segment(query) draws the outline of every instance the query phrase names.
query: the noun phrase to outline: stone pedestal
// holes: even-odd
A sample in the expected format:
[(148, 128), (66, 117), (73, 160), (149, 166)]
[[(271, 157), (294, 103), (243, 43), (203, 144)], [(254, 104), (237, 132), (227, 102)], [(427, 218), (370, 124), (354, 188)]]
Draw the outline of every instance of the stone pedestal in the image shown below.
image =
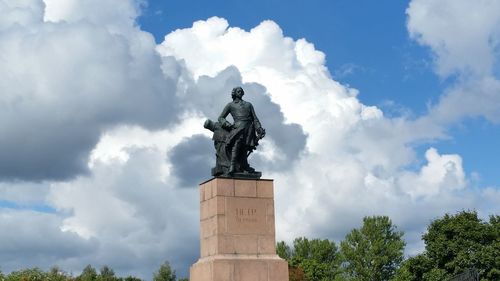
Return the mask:
[(190, 267), (190, 281), (288, 281), (288, 263), (276, 255), (274, 208), (273, 181), (269, 180), (215, 178), (200, 185), (200, 259)]

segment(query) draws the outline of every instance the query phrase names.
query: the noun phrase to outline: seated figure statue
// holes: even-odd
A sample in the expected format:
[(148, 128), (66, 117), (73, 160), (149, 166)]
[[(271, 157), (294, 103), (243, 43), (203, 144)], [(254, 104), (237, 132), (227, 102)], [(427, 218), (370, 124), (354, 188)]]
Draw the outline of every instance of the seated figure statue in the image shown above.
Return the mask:
[[(210, 120), (205, 121), (204, 127), (214, 132), (213, 138), (216, 151), (216, 167), (212, 169), (212, 176), (236, 176), (255, 177), (260, 178), (261, 173), (254, 170), (248, 163), (247, 159), (251, 152), (256, 149), (259, 140), (265, 136), (265, 131), (256, 115), (253, 107), (251, 103), (243, 100), (244, 91), (240, 86), (233, 89), (231, 94), (233, 101), (227, 104), (218, 118), (218, 122), (214, 122)], [(232, 124), (225, 119), (230, 113), (235, 123)]]

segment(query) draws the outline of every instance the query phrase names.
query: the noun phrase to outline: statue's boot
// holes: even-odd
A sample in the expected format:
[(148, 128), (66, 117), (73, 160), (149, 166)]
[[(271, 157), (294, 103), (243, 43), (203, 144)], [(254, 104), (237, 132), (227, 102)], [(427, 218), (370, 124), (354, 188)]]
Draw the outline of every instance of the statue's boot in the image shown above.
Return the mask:
[(254, 173), (255, 171), (255, 169), (253, 167), (249, 166), (248, 165), (245, 169), (246, 172), (250, 173)]

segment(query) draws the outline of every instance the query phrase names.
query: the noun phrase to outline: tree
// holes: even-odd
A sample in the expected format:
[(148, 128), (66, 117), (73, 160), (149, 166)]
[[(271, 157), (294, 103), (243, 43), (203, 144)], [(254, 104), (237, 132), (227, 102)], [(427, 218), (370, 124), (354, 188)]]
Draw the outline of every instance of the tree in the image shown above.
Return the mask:
[(82, 272), (77, 278), (78, 281), (94, 281), (96, 280), (98, 275), (96, 269), (91, 266), (92, 265), (87, 265), (83, 270)]
[(322, 240), (316, 239), (309, 240), (306, 238), (298, 238), (294, 240), (294, 247), (292, 260), (298, 260), (296, 261), (307, 260), (313, 260), (317, 261), (321, 263), (330, 264), (336, 261), (337, 253), (337, 248), (334, 242), (327, 239)]
[(68, 275), (58, 267), (56, 266), (55, 266), (51, 268), (47, 274), (47, 280), (54, 281), (65, 281), (69, 279), (70, 279)]
[(476, 211), (463, 211), (455, 215), (451, 215), (447, 214), (441, 218), (435, 220), (428, 226), (427, 233), (422, 237), (426, 245), (424, 253), (415, 257), (412, 257), (405, 261), (397, 275), (398, 280), (402, 280), (404, 274), (408, 277), (406, 280), (422, 280), (426, 281), (446, 279), (463, 272), (469, 268), (476, 268), (482, 281), (500, 280), (500, 227), (500, 217), (496, 215), (490, 217), (489, 223), (482, 221), (477, 215)]
[(345, 240), (341, 242), (341, 253), (345, 277), (350, 280), (369, 281), (385, 281), (392, 278), (403, 259), (403, 251), (406, 243), (402, 240), (403, 232), (396, 231), (396, 228), (387, 216), (374, 216), (363, 218), (363, 226), (359, 229), (353, 229), (350, 233), (346, 235)]
[(320, 239), (315, 239), (309, 240), (306, 238), (297, 238), (294, 242), (293, 256), (290, 263), (300, 266), (302, 268), (307, 279), (311, 281), (332, 280), (334, 279), (337, 272), (338, 264), (336, 263), (338, 254), (337, 248), (334, 242), (327, 239), (322, 240)]
[(496, 257), (500, 252), (500, 240), (498, 230), (499, 226), (498, 221), (498, 216), (490, 218), (490, 224), (486, 223), (479, 219), (476, 212), (468, 212), (464, 211), (454, 216), (446, 215), (441, 219), (435, 220), (429, 227), (427, 233), (423, 235), (423, 239), (426, 245), (426, 251), (429, 258), (436, 263), (436, 267), (444, 270), (451, 275), (459, 274), (468, 268), (478, 268), (481, 276), (489, 275), (493, 269), (500, 269), (500, 263)]
[(111, 268), (106, 265), (100, 269), (100, 272), (98, 276), (97, 275), (97, 280), (102, 281), (116, 281), (117, 279), (115, 276), (115, 272)]
[(47, 274), (38, 268), (33, 268), (31, 269), (25, 269), (18, 271), (11, 272), (11, 273), (6, 276), (5, 280), (8, 281), (27, 281), (25, 280), (34, 281), (43, 281), (47, 279)]
[(153, 281), (175, 281), (176, 279), (176, 274), (174, 270), (173, 271), (168, 261), (165, 261), (160, 267), (157, 272), (155, 272), (153, 277)]
[(128, 276), (122, 279), (124, 281), (142, 281), (142, 279), (132, 276)]
[(393, 280), (394, 281), (418, 281), (425, 280), (424, 275), (431, 271), (432, 267), (432, 262), (427, 256), (423, 254), (418, 254), (420, 255), (415, 256), (404, 261), (401, 266), (398, 270)]
[(284, 241), (281, 241), (277, 243), (276, 248), (277, 253), (279, 257), (288, 261), (291, 259), (292, 253), (291, 249), (290, 248)]
[(289, 268), (290, 280), (303, 280), (314, 281), (333, 280), (338, 271), (338, 252), (335, 243), (326, 239), (314, 239), (310, 240), (302, 237), (294, 240), (293, 245), (293, 250), (283, 242), (277, 243), (277, 252), (279, 256), (285, 259), (289, 262)]

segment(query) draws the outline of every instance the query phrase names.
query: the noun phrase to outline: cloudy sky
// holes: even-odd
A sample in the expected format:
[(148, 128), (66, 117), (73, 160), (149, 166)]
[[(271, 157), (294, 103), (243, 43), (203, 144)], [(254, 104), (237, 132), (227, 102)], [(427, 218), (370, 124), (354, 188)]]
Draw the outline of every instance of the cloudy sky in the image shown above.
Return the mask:
[(477, 210), (482, 217), (500, 213), (500, 147), (500, 0), (331, 1), (269, 0), (254, 1), (54, 0), (0, 0), (0, 270), (5, 272), (35, 266), (45, 269), (55, 265), (76, 274), (86, 265), (108, 265), (121, 275), (131, 274), (149, 279), (162, 262), (168, 259), (183, 277), (198, 257), (198, 183), (209, 178), (214, 152), (209, 132), (201, 127), (204, 119), (217, 117), (235, 86), (242, 85), (268, 133), (258, 151), (251, 156), (251, 164), (275, 181), (278, 239), (290, 241), (299, 236), (341, 240), (349, 230), (360, 225), (363, 215), (388, 215), (405, 234), (407, 255), (417, 254), (423, 247), (420, 237), (429, 222), (447, 212), (452, 213), (465, 209)]

